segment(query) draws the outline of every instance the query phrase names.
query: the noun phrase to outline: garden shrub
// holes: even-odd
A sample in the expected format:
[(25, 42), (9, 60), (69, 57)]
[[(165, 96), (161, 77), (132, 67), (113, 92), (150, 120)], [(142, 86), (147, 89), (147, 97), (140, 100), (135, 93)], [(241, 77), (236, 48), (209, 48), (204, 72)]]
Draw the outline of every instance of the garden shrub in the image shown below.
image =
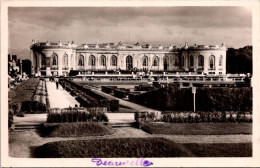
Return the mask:
[(84, 108), (63, 108), (65, 109), (53, 108), (55, 109), (50, 109), (47, 116), (47, 122), (49, 123), (53, 123), (72, 122), (87, 122), (91, 121), (102, 122), (108, 122), (108, 117), (106, 116), (103, 108), (88, 108), (90, 109)]
[(43, 137), (74, 137), (93, 136), (99, 136), (108, 135), (113, 133), (113, 130), (109, 127), (103, 124), (104, 123), (91, 122), (85, 123), (87, 122), (82, 123), (82, 122), (77, 123), (73, 122), (75, 123), (44, 123), (42, 128), (41, 133)]
[(130, 90), (128, 89), (115, 89), (114, 92), (114, 96), (118, 97), (119, 98), (124, 98), (129, 94)]
[(25, 113), (24, 112), (20, 112), (16, 115), (19, 117), (24, 117), (25, 115)]
[[(218, 88), (197, 88), (196, 99), (196, 110), (199, 111), (252, 111), (252, 88), (248, 87), (237, 88), (223, 87)], [(179, 88), (174, 85), (170, 85), (164, 88), (160, 88), (156, 90), (147, 92), (139, 95), (134, 95), (130, 94), (130, 99), (137, 103), (153, 108), (160, 110), (188, 111), (193, 111), (193, 95), (190, 88)]]
[(76, 100), (80, 103), (81, 106), (86, 107), (105, 107), (110, 111), (117, 111), (119, 107), (119, 101), (114, 99), (108, 99), (92, 91), (89, 88), (82, 86), (81, 85), (65, 79), (59, 81), (62, 82), (66, 90), (69, 90), (71, 95), (76, 96)]
[(116, 86), (101, 86), (101, 90), (104, 92), (109, 94), (114, 93), (114, 90), (118, 87)]

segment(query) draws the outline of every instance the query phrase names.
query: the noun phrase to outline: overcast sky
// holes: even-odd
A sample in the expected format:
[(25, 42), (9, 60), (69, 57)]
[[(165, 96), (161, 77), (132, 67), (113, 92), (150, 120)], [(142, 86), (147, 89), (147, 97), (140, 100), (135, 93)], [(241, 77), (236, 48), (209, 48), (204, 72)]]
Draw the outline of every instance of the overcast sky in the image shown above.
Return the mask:
[(225, 42), (227, 46), (237, 48), (252, 44), (252, 14), (250, 8), (242, 7), (112, 7), (84, 7), (80, 8), (74, 7), (59, 7), (50, 7), (46, 8), (42, 7), (29, 8), (21, 7), (10, 7), (8, 12), (9, 16), (9, 53), (15, 54), (19, 57), (24, 58), (29, 58), (29, 46), (32, 40), (58, 42), (59, 40), (66, 44), (69, 41), (73, 41), (77, 44), (88, 43), (99, 43), (112, 42), (117, 43), (121, 41), (124, 43), (134, 43), (138, 42), (142, 44), (151, 44), (155, 46), (161, 44), (165, 46), (174, 45), (178, 46), (187, 42), (192, 45), (195, 44), (202, 44), (213, 45)]

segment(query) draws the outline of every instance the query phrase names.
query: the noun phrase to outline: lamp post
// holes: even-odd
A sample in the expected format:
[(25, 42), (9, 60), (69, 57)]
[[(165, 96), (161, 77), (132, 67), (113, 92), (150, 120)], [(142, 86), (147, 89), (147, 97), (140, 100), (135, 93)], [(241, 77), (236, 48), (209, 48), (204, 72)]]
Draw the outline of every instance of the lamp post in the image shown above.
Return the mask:
[(196, 111), (195, 102), (197, 101), (195, 101), (196, 87), (192, 87), (193, 99), (194, 109), (194, 113)]

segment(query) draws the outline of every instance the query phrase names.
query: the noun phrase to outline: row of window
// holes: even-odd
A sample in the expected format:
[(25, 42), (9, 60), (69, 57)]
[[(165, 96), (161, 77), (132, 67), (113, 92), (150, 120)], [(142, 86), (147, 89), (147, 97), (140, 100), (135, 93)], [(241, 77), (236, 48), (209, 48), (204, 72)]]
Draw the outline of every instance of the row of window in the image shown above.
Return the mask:
[[(215, 65), (215, 56), (211, 55), (209, 58), (209, 64), (210, 68), (213, 68)], [(204, 66), (204, 58), (201, 54), (198, 58), (198, 66)], [(190, 66), (194, 66), (194, 57), (191, 55), (189, 60), (189, 64)], [(223, 56), (221, 55), (219, 59), (219, 66), (222, 66), (223, 64)], [(183, 58), (183, 62), (182, 66), (184, 66), (184, 60)]]
[[(57, 66), (58, 64), (58, 56), (55, 54), (52, 55), (51, 65), (53, 66)], [(209, 64), (210, 68), (214, 68), (215, 66), (215, 55), (214, 57), (213, 55), (209, 57)], [(96, 60), (95, 56), (91, 55), (89, 58), (89, 65), (91, 66), (95, 66), (96, 64)], [(114, 54), (111, 58), (111, 66), (117, 66), (117, 58)], [(204, 66), (204, 58), (201, 54), (198, 58), (198, 66)], [(68, 56), (66, 53), (63, 57), (63, 61), (62, 65), (64, 66), (68, 66)], [(159, 59), (156, 55), (153, 59), (152, 67), (153, 66), (158, 66), (159, 64)], [(79, 58), (78, 62), (78, 66), (84, 66), (84, 57), (81, 55)], [(148, 57), (146, 56), (144, 56), (142, 60), (142, 66), (148, 66)], [(106, 66), (106, 58), (103, 54), (101, 57), (101, 66)], [(190, 66), (194, 66), (194, 57), (191, 55), (189, 58), (189, 64)], [(129, 55), (126, 59), (126, 64), (132, 64), (132, 57), (130, 56)], [(46, 58), (44, 54), (42, 54), (42, 66), (46, 66)], [(169, 57), (164, 57), (164, 66), (168, 66), (169, 64)], [(179, 62), (179, 59), (178, 58), (174, 58), (174, 62), (173, 64), (174, 66), (178, 66)], [(219, 66), (222, 66), (223, 62), (223, 57), (222, 55), (219, 59)], [(185, 60), (183, 56), (182, 62), (182, 66), (186, 65), (185, 64)]]

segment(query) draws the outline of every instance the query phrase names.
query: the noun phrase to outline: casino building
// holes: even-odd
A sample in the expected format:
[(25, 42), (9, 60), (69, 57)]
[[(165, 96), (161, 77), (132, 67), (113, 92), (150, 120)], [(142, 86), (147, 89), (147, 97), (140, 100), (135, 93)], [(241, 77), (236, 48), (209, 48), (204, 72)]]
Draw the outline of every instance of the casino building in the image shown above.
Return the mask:
[(197, 45), (189, 46), (187, 43), (183, 46), (178, 47), (174, 46), (164, 47), (161, 45), (155, 47), (148, 44), (142, 45), (138, 43), (134, 44), (125, 44), (121, 42), (117, 43), (87, 44), (77, 45), (73, 42), (69, 42), (63, 45), (60, 41), (58, 43), (44, 42), (35, 42), (33, 39), (31, 48), (32, 73), (42, 76), (48, 76), (52, 75), (56, 76), (64, 76), (72, 71), (77, 72), (81, 72), (85, 71), (92, 72), (99, 72), (124, 71), (129, 72), (139, 70), (137, 71), (164, 72), (192, 72), (200, 74), (213, 74), (217, 75), (222, 74), (226, 74), (226, 48), (224, 44), (211, 46), (212, 45)]

